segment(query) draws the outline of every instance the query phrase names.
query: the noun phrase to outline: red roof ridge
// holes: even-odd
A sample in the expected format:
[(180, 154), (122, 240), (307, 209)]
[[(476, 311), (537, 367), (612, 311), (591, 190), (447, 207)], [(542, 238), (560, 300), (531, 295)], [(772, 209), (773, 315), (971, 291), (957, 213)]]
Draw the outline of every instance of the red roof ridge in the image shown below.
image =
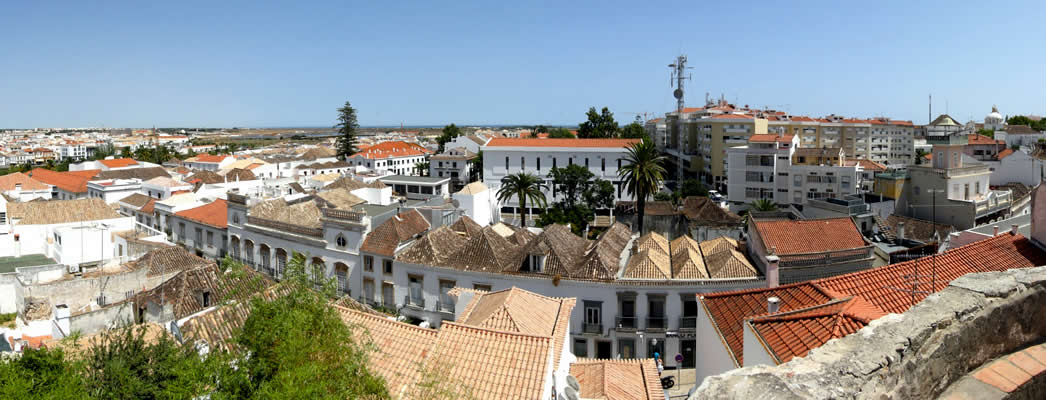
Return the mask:
[(550, 335), (543, 335), (520, 332), (516, 332), (496, 329), (466, 324), (458, 322), (446, 320), (441, 323), (440, 331), (448, 327), (455, 327), (460, 329), (464, 329), (487, 332), (495, 334), (522, 337), (527, 337), (542, 340), (546, 340), (550, 342), (550, 346), (554, 338)]

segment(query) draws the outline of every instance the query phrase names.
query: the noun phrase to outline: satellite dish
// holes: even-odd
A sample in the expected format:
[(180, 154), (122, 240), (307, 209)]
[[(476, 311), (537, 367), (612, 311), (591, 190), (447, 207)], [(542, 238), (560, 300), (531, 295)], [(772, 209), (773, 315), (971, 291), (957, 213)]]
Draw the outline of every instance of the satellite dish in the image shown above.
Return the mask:
[(566, 380), (568, 387), (572, 388), (576, 391), (580, 391), (580, 386), (578, 382), (574, 376), (568, 375), (566, 378)]
[(577, 391), (573, 388), (568, 386), (564, 390), (561, 397), (567, 400), (578, 400), (581, 398), (580, 397)]
[(456, 208), (460, 208), (460, 201), (457, 199), (452, 199), (451, 204)]
[(678, 88), (673, 91), (673, 95), (676, 99), (680, 99), (683, 97), (683, 93), (682, 89), (678, 89)]

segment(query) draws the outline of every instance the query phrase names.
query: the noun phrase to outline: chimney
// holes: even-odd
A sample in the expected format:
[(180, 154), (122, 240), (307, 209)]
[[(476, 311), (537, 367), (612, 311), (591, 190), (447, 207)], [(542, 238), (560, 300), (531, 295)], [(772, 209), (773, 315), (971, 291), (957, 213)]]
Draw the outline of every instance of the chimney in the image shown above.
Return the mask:
[(902, 241), (906, 238), (904, 236), (905, 232), (904, 228), (905, 224), (904, 222), (898, 222), (896, 228), (896, 237), (898, 241)]
[(1019, 225), (1017, 224), (1012, 224), (1010, 233), (1013, 235), (1019, 234), (1018, 233)]
[(997, 225), (996, 224), (993, 228), (993, 236), (998, 236), (999, 232), (999, 226)]
[(767, 288), (774, 288), (779, 286), (779, 257), (771, 254), (766, 257), (767, 264), (766, 273)]
[(777, 313), (780, 308), (780, 299), (777, 297), (768, 297), (767, 300), (767, 312), (771, 314)]

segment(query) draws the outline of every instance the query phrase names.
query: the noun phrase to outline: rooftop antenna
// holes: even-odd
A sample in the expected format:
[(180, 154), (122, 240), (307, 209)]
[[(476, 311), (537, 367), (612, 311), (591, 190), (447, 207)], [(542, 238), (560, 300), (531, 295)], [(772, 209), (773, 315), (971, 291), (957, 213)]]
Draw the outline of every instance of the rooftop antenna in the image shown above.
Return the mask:
[(933, 123), (932, 122), (932, 94), (929, 95), (928, 106), (928, 120), (927, 124)]
[(687, 60), (686, 55), (679, 55), (674, 63), (668, 65), (668, 67), (672, 69), (671, 73), (670, 84), (674, 84), (675, 88), (673, 95), (677, 101), (677, 111), (682, 112), (685, 106), (684, 97), (684, 81), (688, 79), (692, 79), (692, 76), (685, 70), (694, 68), (686, 66)]

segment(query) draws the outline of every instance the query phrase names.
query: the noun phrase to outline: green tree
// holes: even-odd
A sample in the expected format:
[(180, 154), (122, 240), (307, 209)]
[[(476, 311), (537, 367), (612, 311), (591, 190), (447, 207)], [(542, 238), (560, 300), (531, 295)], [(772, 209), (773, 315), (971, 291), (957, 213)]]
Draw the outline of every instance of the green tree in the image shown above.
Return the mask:
[(571, 164), (566, 167), (556, 168), (552, 168), (547, 176), (551, 179), (557, 193), (559, 193), (562, 197), (561, 203), (567, 206), (574, 206), (581, 200), (582, 194), (586, 192), (592, 182), (594, 175), (589, 169), (577, 164)]
[(442, 153), (445, 149), (445, 144), (453, 140), (462, 134), (462, 130), (453, 123), (452, 123), (443, 127), (441, 134), (437, 139), (437, 143), (439, 147), (437, 152)]
[(626, 186), (627, 193), (635, 197), (637, 208), (638, 232), (642, 233), (645, 214), (645, 201), (653, 194), (658, 192), (663, 180), (665, 170), (663, 166), (664, 158), (653, 143), (648, 141), (641, 141), (630, 146), (624, 160), (624, 164), (618, 173)]
[(556, 128), (552, 129), (549, 133), (549, 138), (571, 138), (569, 139), (575, 138), (575, 135), (568, 129), (560, 127), (561, 128)]
[(981, 129), (976, 132), (976, 134), (985, 136), (990, 138), (994, 138), (994, 130), (988, 129)]
[(549, 133), (549, 128), (544, 125), (539, 125), (534, 128), (534, 132), (537, 133)]
[(769, 199), (759, 199), (752, 202), (750, 206), (752, 210), (759, 211), (775, 211), (778, 209), (778, 205), (773, 201)]
[(368, 353), (372, 349), (360, 337), (354, 334), (357, 329), (344, 323), (336, 310), (327, 303), (336, 290), (332, 279), (328, 279), (320, 283), (320, 290), (312, 290), (318, 283), (306, 262), (307, 256), (295, 252), (288, 262), (284, 280), (279, 284), (287, 286), (287, 294), (270, 301), (258, 297), (252, 300), (251, 314), (233, 340), (244, 352), (236, 361), (236, 373), (223, 375), (220, 398), (298, 398), (302, 399), (319, 398), (341, 399), (358, 398), (387, 398), (388, 394), (383, 380), (367, 368)]
[(92, 160), (101, 160), (107, 157), (115, 155), (117, 153), (115, 147), (110, 143), (105, 143), (98, 146), (96, 149)]
[(688, 179), (683, 181), (680, 190), (680, 194), (682, 198), (693, 196), (699, 196), (708, 197), (708, 191), (705, 187), (700, 181), (693, 179)]
[(123, 158), (131, 158), (133, 155), (130, 151), (128, 147), (125, 147), (121, 149), (120, 153), (120, 157)]
[(625, 138), (638, 139), (642, 139), (646, 141), (651, 140), (645, 129), (640, 118), (638, 116), (635, 121), (629, 124), (622, 128), (621, 132), (620, 137)]
[(426, 176), (430, 175), (430, 161), (425, 161), (423, 162), (417, 162), (414, 166), (418, 176)]
[(357, 119), (357, 112), (347, 100), (342, 107), (338, 109), (337, 124), (333, 125), (339, 134), (336, 143), (337, 157), (342, 159), (358, 152), (357, 143), (357, 134), (356, 132), (359, 127)]
[(608, 209), (614, 207), (614, 193), (615, 189), (613, 185), (610, 181), (599, 179), (595, 179), (584, 192), (585, 204), (592, 208), (599, 209)]
[(14, 357), (4, 360), (0, 360), (0, 398), (32, 400), (41, 399), (89, 399), (88, 393), (84, 392), (84, 385), (79, 366), (75, 363), (67, 359), (62, 349), (27, 349), (18, 357)]
[(543, 208), (547, 206), (545, 196), (543, 192), (545, 185), (540, 178), (532, 174), (520, 172), (506, 176), (500, 181), (502, 185), (497, 192), (498, 199), (503, 203), (509, 201), (514, 197), (517, 198), (521, 212), (520, 219), (520, 226), (525, 228), (527, 208), (526, 205), (528, 200), (537, 205)]
[(578, 138), (609, 138), (617, 136), (619, 129), (618, 125), (615, 121), (613, 115), (607, 107), (603, 107), (601, 112), (597, 112), (595, 107), (591, 107), (586, 114), (587, 120), (579, 125), (578, 134)]

